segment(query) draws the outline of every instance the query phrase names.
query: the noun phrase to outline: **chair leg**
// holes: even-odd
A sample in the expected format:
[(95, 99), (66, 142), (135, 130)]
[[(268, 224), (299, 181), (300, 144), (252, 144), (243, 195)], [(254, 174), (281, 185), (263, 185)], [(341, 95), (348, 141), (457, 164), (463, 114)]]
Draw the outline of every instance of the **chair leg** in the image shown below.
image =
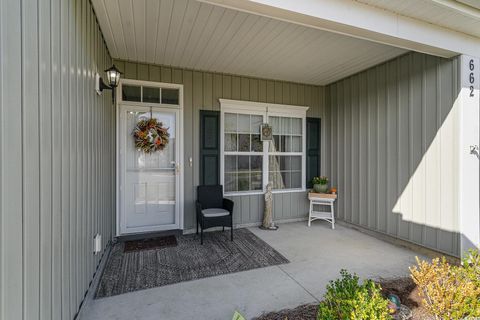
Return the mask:
[(203, 229), (202, 225), (200, 229), (201, 239), (201, 245), (203, 245)]
[(199, 222), (197, 217), (196, 222), (196, 233), (198, 236), (199, 231), (198, 233), (199, 226)]
[(225, 227), (223, 225), (222, 227), (222, 232), (224, 232), (225, 231)]

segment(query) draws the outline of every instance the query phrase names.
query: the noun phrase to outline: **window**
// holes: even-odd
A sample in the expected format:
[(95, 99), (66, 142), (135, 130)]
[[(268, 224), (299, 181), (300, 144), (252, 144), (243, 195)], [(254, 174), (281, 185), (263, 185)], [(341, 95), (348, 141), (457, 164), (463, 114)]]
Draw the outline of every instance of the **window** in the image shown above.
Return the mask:
[(175, 105), (179, 105), (179, 91), (178, 89), (151, 87), (139, 85), (127, 85), (123, 84), (121, 88), (122, 88), (122, 100), (125, 101), (165, 104)]
[(263, 116), (228, 112), (224, 114), (224, 156), (224, 187), (226, 192), (247, 191), (257, 191), (262, 190), (263, 186), (262, 180), (263, 160), (263, 142), (260, 141), (260, 126), (263, 121)]
[[(220, 99), (222, 107), (221, 118), (222, 137), (221, 172), (222, 182), (226, 194), (261, 193), (268, 182), (272, 183), (273, 189), (277, 191), (304, 190), (305, 184), (305, 131), (306, 107), (287, 106)], [(272, 127), (273, 141), (261, 141), (260, 130), (262, 123), (267, 123)]]
[(295, 117), (286, 117), (272, 116), (268, 118), (268, 123), (272, 126), (273, 136), (273, 140), (269, 144), (269, 180), (272, 184), (274, 189), (295, 189), (302, 188), (302, 169), (303, 147), (302, 140), (303, 136), (302, 119)]

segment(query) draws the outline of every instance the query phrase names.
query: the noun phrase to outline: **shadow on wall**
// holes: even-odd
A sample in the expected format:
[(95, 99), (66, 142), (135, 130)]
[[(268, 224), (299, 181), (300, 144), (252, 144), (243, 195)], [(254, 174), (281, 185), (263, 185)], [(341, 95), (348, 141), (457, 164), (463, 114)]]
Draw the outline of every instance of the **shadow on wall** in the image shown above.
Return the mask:
[(458, 204), (459, 130), (458, 76), (459, 58), (445, 59), (418, 53), (409, 53), (333, 84), (327, 88), (328, 123), (331, 142), (329, 147), (330, 155), (328, 166), (333, 184), (339, 187), (338, 212), (339, 218), (355, 224), (455, 256), (460, 255), (460, 226)]

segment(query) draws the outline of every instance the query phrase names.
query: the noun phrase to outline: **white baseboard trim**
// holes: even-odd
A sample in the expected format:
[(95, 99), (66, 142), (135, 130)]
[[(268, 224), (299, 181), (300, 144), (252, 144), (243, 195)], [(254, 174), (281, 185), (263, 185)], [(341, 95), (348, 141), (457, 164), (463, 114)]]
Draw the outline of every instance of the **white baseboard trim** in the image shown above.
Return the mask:
[[(306, 215), (305, 217), (286, 219), (275, 220), (274, 222), (277, 224), (282, 224), (296, 222), (307, 221), (308, 217)], [(234, 229), (241, 228), (258, 227), (263, 223), (259, 222), (255, 222), (251, 223), (244, 223), (236, 224), (234, 225)], [(191, 234), (196, 232), (196, 228), (191, 228), (189, 229), (185, 229), (183, 230), (183, 234)], [(210, 228), (206, 230), (203, 231), (205, 232), (210, 232), (222, 230), (222, 227), (213, 227), (215, 228)]]

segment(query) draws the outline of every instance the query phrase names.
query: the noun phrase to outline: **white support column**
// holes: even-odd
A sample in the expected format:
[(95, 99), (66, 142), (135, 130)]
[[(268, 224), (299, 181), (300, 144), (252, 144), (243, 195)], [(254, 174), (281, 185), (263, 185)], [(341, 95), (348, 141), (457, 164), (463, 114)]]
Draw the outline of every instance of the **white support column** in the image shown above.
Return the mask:
[(480, 248), (480, 203), (479, 199), (480, 195), (480, 168), (479, 142), (480, 132), (479, 128), (480, 114), (479, 110), (480, 106), (480, 92), (479, 88), (480, 80), (480, 59), (462, 54), (460, 71), (461, 79), (461, 91), (459, 96), (460, 116), (459, 120), (460, 135), (459, 148), (460, 148), (459, 171), (459, 212), (460, 216), (461, 250), (462, 255), (470, 248)]

